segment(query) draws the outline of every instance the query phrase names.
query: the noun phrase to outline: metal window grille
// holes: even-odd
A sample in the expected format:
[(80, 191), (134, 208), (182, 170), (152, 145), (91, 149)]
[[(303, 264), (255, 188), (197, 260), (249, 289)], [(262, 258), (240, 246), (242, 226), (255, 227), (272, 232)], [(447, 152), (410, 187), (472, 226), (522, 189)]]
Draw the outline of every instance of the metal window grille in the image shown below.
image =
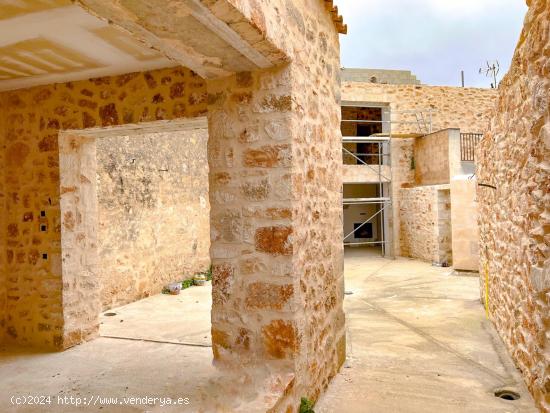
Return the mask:
[(460, 138), (461, 161), (474, 161), (475, 155), (475, 149), (477, 145), (482, 138), (484, 134), (476, 133), (461, 133)]

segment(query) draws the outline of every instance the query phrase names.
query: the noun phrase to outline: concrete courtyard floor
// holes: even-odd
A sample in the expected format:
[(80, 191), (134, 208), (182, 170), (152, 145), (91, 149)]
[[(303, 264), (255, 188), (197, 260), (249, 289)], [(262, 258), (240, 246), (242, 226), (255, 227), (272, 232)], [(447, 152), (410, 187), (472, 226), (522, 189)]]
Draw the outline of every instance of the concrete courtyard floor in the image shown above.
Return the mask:
[[(452, 275), (453, 269), (434, 267), (427, 263), (404, 258), (387, 260), (361, 249), (346, 250), (345, 269), (346, 292), (353, 292), (345, 298), (348, 350), (346, 363), (316, 404), (315, 413), (373, 413), (484, 412), (537, 412), (533, 401), (499, 337), (487, 319), (479, 298), (479, 282), (477, 277)], [(494, 397), (494, 391), (501, 388), (515, 390), (522, 397), (514, 402)]]
[[(345, 269), (346, 289), (354, 294), (346, 295), (348, 359), (315, 407), (316, 413), (515, 412), (536, 412), (532, 400), (498, 337), (487, 320), (479, 299), (478, 279), (474, 277), (450, 275), (451, 269), (433, 267), (427, 263), (406, 259), (386, 260), (362, 250), (346, 251)], [(100, 338), (59, 353), (41, 353), (23, 349), (0, 347), (0, 412), (265, 412), (266, 388), (272, 388), (273, 370), (253, 371), (249, 377), (229, 377), (212, 366), (210, 327), (211, 287), (187, 288), (179, 296), (159, 295), (111, 310), (113, 316), (100, 315)], [(189, 398), (189, 405), (172, 406), (124, 404), (123, 397), (145, 397)], [(10, 396), (52, 395), (52, 405), (11, 405)], [(503, 387), (513, 389), (522, 396), (518, 401), (507, 401), (493, 397), (494, 390)], [(58, 405), (57, 395), (84, 398), (90, 406)], [(96, 397), (119, 398), (116, 406)]]

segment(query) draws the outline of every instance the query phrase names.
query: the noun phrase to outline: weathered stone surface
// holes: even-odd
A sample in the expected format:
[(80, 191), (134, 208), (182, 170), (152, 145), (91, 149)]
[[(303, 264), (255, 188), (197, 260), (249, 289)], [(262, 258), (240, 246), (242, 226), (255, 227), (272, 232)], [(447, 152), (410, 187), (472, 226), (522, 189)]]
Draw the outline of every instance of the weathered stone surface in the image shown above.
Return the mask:
[(96, 139), (99, 228), (98, 235), (98, 252), (101, 264), (99, 268), (102, 310), (129, 303), (150, 295), (159, 293), (165, 284), (191, 278), (197, 272), (206, 270), (209, 265), (209, 245), (208, 166), (206, 156), (207, 129), (197, 129), (174, 132), (163, 132)]
[(482, 141), (477, 153), (478, 165), (477, 169), (478, 185), (477, 194), (479, 206), (480, 248), (480, 287), (482, 300), (488, 307), (489, 316), (511, 353), (539, 407), (544, 412), (550, 412), (550, 194), (550, 116), (549, 107), (550, 85), (549, 58), (550, 4), (548, 0), (533, 0), (528, 2), (529, 8), (522, 33), (515, 52), (510, 70), (500, 83), (496, 114), (491, 123), (490, 129)]
[(280, 310), (287, 307), (287, 303), (294, 293), (294, 289), (293, 285), (279, 285), (260, 282), (248, 284), (248, 287), (246, 301), (246, 306), (252, 309), (256, 308), (265, 309)]
[[(61, 281), (61, 220), (59, 196), (75, 190), (77, 181), (60, 188), (59, 168), (58, 129), (74, 128), (78, 129), (101, 125), (139, 121), (142, 113), (146, 110), (148, 114), (143, 120), (154, 120), (157, 108), (163, 109), (161, 117), (171, 120), (173, 107), (181, 104), (184, 108), (177, 113), (178, 117), (192, 117), (206, 114), (206, 104), (204, 100), (194, 105), (187, 103), (191, 95), (206, 96), (206, 88), (203, 80), (186, 68), (170, 68), (147, 73), (147, 78), (142, 72), (98, 79), (37, 87), (29, 89), (0, 93), (0, 139), (6, 149), (0, 151), (0, 158), (6, 166), (0, 175), (0, 222), (5, 228), (0, 239), (4, 251), (8, 225), (17, 226), (18, 233), (8, 255), (0, 254), (0, 265), (7, 266), (1, 274), (12, 274), (5, 284), (0, 281), (0, 309), (3, 304), (6, 312), (0, 311), (0, 331), (10, 331), (8, 338), (20, 344), (30, 344), (41, 347), (52, 348), (74, 344), (83, 338), (95, 334), (93, 330), (70, 332), (63, 338), (63, 330), (67, 325), (63, 313), (77, 321), (82, 316), (67, 303), (62, 308)], [(182, 97), (167, 100), (173, 83), (184, 83), (186, 87)], [(78, 224), (79, 216), (73, 212), (72, 217), (64, 222), (69, 226)], [(22, 215), (28, 212), (33, 212), (34, 220), (23, 220)], [(163, 102), (153, 103), (153, 97), (159, 94), (165, 97)], [(4, 288), (9, 292), (10, 300), (6, 300), (1, 292)], [(64, 287), (77, 285), (68, 279)], [(88, 281), (83, 282), (79, 288), (89, 288)], [(76, 301), (85, 299), (85, 295), (75, 295)], [(75, 238), (75, 242), (83, 243), (82, 238)], [(53, 282), (57, 283), (57, 289), (51, 287)], [(39, 253), (37, 260), (35, 250)]]
[[(234, 75), (221, 80), (208, 81), (210, 200), (213, 213), (211, 253), (214, 267), (221, 265), (231, 270), (230, 282), (224, 284), (227, 294), (214, 294), (215, 305), (221, 310), (212, 313), (213, 328), (225, 332), (231, 337), (237, 337), (242, 328), (249, 330), (249, 347), (244, 360), (263, 363), (265, 357), (281, 360), (286, 363), (292, 360), (295, 383), (287, 398), (293, 401), (279, 410), (295, 410), (301, 395), (315, 399), (338, 369), (345, 350), (338, 346), (344, 333), (342, 308), (343, 295), (341, 225), (341, 137), (340, 128), (338, 38), (322, 3), (278, 0), (263, 3), (246, 0), (238, 5), (265, 26), (271, 39), (287, 53), (292, 63), (273, 69)], [(242, 239), (229, 241), (217, 237), (223, 232), (223, 223), (214, 218), (224, 211), (238, 208), (243, 218)], [(218, 348), (218, 359), (243, 361), (243, 350), (231, 341), (229, 348)], [(254, 315), (245, 319), (240, 314), (248, 309)], [(308, 44), (308, 53), (303, 53), (303, 44)]]
[(290, 160), (289, 145), (276, 145), (274, 146), (265, 146), (258, 149), (250, 149), (244, 152), (244, 166), (251, 167), (259, 167), (268, 168), (280, 166), (286, 166), (290, 165)]
[(291, 238), (290, 238), (293, 231), (292, 227), (284, 226), (278, 227), (262, 227), (257, 229), (255, 233), (255, 245), (257, 250), (274, 255), (291, 255), (293, 251), (293, 246)]
[(428, 261), (441, 264), (452, 264), (451, 253), (451, 245), (450, 196), (449, 185), (433, 185), (410, 188), (404, 188), (400, 190), (400, 204), (399, 208), (400, 222), (400, 251), (403, 256), (418, 258)]
[(268, 356), (278, 359), (287, 358), (293, 358), (298, 348), (299, 343), (298, 342), (297, 332), (293, 323), (282, 320), (275, 320), (262, 328), (263, 340), (264, 349)]
[[(28, 142), (34, 168), (20, 166), (10, 169), (5, 180), (10, 211), (6, 224), (18, 224), (21, 244), (10, 247), (12, 259), (8, 271), (16, 280), (37, 274), (58, 284), (50, 290), (43, 284), (21, 285), (15, 281), (7, 283), (16, 298), (9, 309), (10, 315), (29, 308), (31, 314), (10, 319), (9, 329), (19, 342), (61, 348), (94, 335), (92, 315), (81, 307), (98, 299), (95, 272), (97, 262), (86, 262), (87, 269), (72, 279), (61, 279), (61, 263), (78, 262), (84, 259), (72, 245), (98, 248), (94, 240), (83, 237), (77, 229), (82, 218), (75, 210), (70, 218), (59, 212), (59, 166), (53, 162), (59, 149), (56, 143), (39, 153), (38, 142), (50, 135), (57, 136), (57, 128), (81, 129), (85, 124), (108, 125), (204, 114), (208, 105), (210, 127), (209, 152), (214, 300), (212, 316), (216, 358), (223, 359), (237, 355), (237, 361), (264, 362), (266, 358), (280, 359), (296, 378), (286, 395), (288, 403), (279, 410), (295, 410), (301, 395), (315, 399), (338, 369), (343, 358), (341, 344), (344, 333), (342, 307), (343, 281), (341, 231), (341, 181), (338, 34), (323, 2), (274, 0), (266, 3), (246, 0), (239, 2), (201, 2), (273, 62), (281, 63), (276, 67), (209, 81), (206, 94), (200, 78), (180, 68), (48, 86), (3, 94), (1, 99), (16, 96), (21, 103), (2, 112), (9, 143)], [(245, 314), (248, 286), (256, 283), (290, 286), (270, 296), (270, 308), (259, 308), (253, 295), (249, 299), (251, 314)], [(99, 10), (130, 31), (144, 32), (132, 16), (111, 12), (122, 7), (116, 4), (106, 7), (103, 1)], [(23, 211), (45, 210), (45, 232), (31, 227), (34, 223), (19, 222)], [(38, 237), (50, 257), (30, 267), (27, 255), (40, 247), (30, 247), (32, 237)], [(203, 61), (208, 75), (231, 74), (224, 65), (228, 61), (217, 57)], [(135, 3), (137, 14), (158, 10), (157, 16), (181, 18), (166, 11), (165, 4), (157, 0), (157, 7), (140, 9), (146, 2)], [(74, 225), (68, 245), (61, 250), (60, 230), (66, 225)], [(64, 189), (89, 185), (90, 176), (63, 184)], [(252, 209), (261, 210), (241, 224), (238, 220)], [(145, 196), (138, 201), (149, 209), (155, 202)], [(166, 48), (157, 37), (155, 44), (163, 50), (174, 50), (181, 45)], [(235, 215), (218, 220), (226, 210), (236, 211)], [(172, 2), (168, 10), (176, 12), (181, 2)], [(30, 206), (21, 206), (28, 195)], [(76, 190), (63, 195), (76, 197)], [(22, 295), (25, 287), (33, 293)], [(92, 7), (94, 1), (83, 2)]]
[[(450, 128), (458, 128), (464, 133), (482, 133), (487, 130), (494, 107), (497, 91), (493, 89), (452, 87), (444, 86), (379, 84), (362, 82), (353, 82), (345, 81), (342, 86), (342, 101), (349, 101), (387, 103), (391, 109), (392, 133), (418, 133), (419, 129), (414, 113), (398, 113), (399, 111), (426, 110), (431, 109), (432, 131)], [(425, 115), (427, 121), (429, 122), (427, 111)]]

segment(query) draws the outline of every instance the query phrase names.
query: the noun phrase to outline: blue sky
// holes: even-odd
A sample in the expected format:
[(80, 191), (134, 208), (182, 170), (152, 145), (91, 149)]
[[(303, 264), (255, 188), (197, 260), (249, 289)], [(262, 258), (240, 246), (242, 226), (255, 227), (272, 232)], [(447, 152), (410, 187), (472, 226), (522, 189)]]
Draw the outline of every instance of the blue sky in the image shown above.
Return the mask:
[(486, 65), (486, 60), (498, 60), (500, 64), (499, 80), (505, 74), (509, 67), (522, 26), (527, 7), (524, 0), (335, 0), (348, 26), (348, 34), (341, 36), (342, 66), (350, 68), (358, 67), (411, 70), (424, 84), (460, 86), (460, 71), (464, 69), (466, 86), (489, 87), (492, 80), (478, 73), (479, 68)]

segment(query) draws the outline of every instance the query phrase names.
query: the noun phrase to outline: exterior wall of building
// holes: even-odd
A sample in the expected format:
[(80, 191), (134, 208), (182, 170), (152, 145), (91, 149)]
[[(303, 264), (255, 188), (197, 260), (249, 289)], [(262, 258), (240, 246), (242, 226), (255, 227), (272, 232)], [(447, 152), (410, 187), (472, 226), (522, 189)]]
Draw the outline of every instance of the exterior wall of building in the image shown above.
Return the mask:
[(391, 171), (389, 165), (383, 165), (380, 167), (377, 165), (343, 165), (343, 183), (369, 183), (388, 182), (391, 178)]
[(167, 283), (191, 278), (196, 272), (205, 271), (209, 267), (210, 225), (208, 194), (208, 168), (206, 148), (208, 133), (206, 128), (200, 129), (109, 137), (96, 139), (97, 161), (98, 234), (99, 278), (103, 310), (135, 301), (160, 292)]
[(449, 137), (448, 130), (442, 130), (437, 132), (415, 139), (414, 149), (415, 183), (418, 185), (429, 185), (449, 183), (450, 176), (449, 161)]
[(450, 217), (447, 216), (450, 210), (450, 201), (448, 197), (448, 185), (433, 185), (401, 189), (399, 209), (400, 219), (400, 251), (403, 256), (422, 259), (427, 261), (439, 263), (448, 262), (450, 251)]
[(477, 154), (477, 174), (479, 186), (477, 190), (479, 206), (481, 291), (483, 302), (488, 304), (489, 316), (512, 355), (539, 407), (544, 412), (550, 412), (550, 215), (550, 176), (549, 172), (550, 146), (550, 116), (549, 107), (550, 85), (549, 58), (550, 4), (548, 0), (533, 0), (528, 2), (529, 8), (509, 72), (500, 83), (496, 115), (492, 120), (490, 129), (480, 144)]
[(71, 296), (71, 284), (62, 284), (60, 194), (71, 190), (71, 188), (60, 188), (59, 165), (58, 132), (64, 129), (78, 129), (204, 115), (206, 111), (206, 88), (203, 80), (185, 68), (173, 68), (151, 72), (130, 74), (70, 83), (44, 86), (0, 94), (5, 121), (3, 139), (6, 145), (5, 151), (7, 206), (7, 238), (8, 242), (6, 267), (8, 299), (7, 304), (7, 340), (49, 348), (67, 347), (82, 340), (87, 333), (76, 328), (64, 334), (65, 319), (62, 306), (67, 305), (67, 317), (75, 318), (74, 326), (78, 326), (78, 312), (71, 312), (68, 301), (62, 301), (62, 295)]
[(441, 188), (438, 185), (437, 192), (437, 209), (438, 219), (437, 223), (438, 241), (437, 263), (440, 264), (449, 266), (454, 265), (454, 254), (452, 248), (452, 230), (451, 207), (451, 192), (447, 184)]
[[(466, 179), (472, 179), (474, 164), (470, 162), (461, 162), (460, 155), (460, 129), (445, 129), (422, 137), (402, 139), (398, 138), (392, 139), (392, 161), (402, 162), (392, 169), (392, 181), (393, 187), (392, 198), (395, 226), (398, 230), (404, 225), (402, 221), (402, 214), (410, 210), (410, 204), (401, 209), (402, 195), (405, 193), (398, 189), (420, 186), (448, 185), (456, 176)], [(478, 249), (478, 240), (477, 225), (474, 220), (477, 213), (477, 205), (475, 201), (475, 186), (457, 184), (450, 186), (449, 203), (449, 214), (443, 211), (441, 216), (448, 216), (448, 223), (443, 226), (444, 222), (440, 220), (439, 234), (448, 234), (441, 237), (440, 256), (437, 261), (442, 263), (453, 264), (456, 268), (464, 270), (477, 270), (477, 263), (473, 269), (473, 262), (477, 259)], [(408, 246), (401, 246), (402, 240), (409, 238), (398, 233), (394, 243), (396, 255), (413, 256)], [(457, 247), (457, 260), (454, 256), (454, 247)], [(427, 254), (423, 253), (419, 258), (425, 259)], [(472, 192), (466, 193), (466, 188)]]
[[(6, 221), (7, 215), (6, 202), (7, 198), (5, 188), (5, 169), (4, 150), (0, 149), (0, 165), (2, 166), (0, 169), (0, 343), (2, 343), (5, 334), (7, 314), (6, 312), (7, 294), (6, 283), (7, 283), (6, 260), (6, 237), (7, 233), (6, 228)], [(3, 99), (0, 94), (0, 148), (4, 148), (5, 144), (4, 124)]]
[(208, 82), (209, 104), (209, 131), (210, 199), (212, 211), (213, 309), (213, 348), (216, 360), (260, 360), (264, 365), (266, 359), (289, 365), (296, 378), (287, 393), (289, 411), (295, 411), (301, 395), (315, 400), (345, 359), (345, 344), (343, 298), (342, 194), (342, 163), (340, 121), (339, 48), (338, 35), (323, 2), (315, 0), (285, 1), (278, 0), (268, 2), (244, 1), (239, 3), (239, 9), (260, 27), (265, 28), (267, 38), (288, 54), (290, 64), (276, 69), (241, 74)]
[(399, 122), (416, 122), (415, 114), (398, 114), (397, 111), (429, 109), (433, 109), (432, 120), (432, 131), (437, 131), (448, 128), (458, 128), (464, 133), (482, 133), (487, 130), (492, 112), (494, 108), (497, 91), (493, 89), (469, 88), (439, 86), (378, 84), (357, 82), (348, 82), (344, 81), (342, 85), (342, 100), (346, 102), (388, 103), (391, 109), (392, 133), (419, 133), (416, 123), (412, 124), (398, 123)]
[[(314, 0), (258, 2), (254, 0), (201, 2), (215, 16), (233, 28), (258, 52), (277, 53), (286, 63), (275, 68), (240, 73), (207, 82), (207, 99), (202, 80), (189, 74), (170, 71), (125, 76), (37, 88), (8, 94), (8, 138), (14, 142), (6, 152), (14, 159), (22, 158), (21, 166), (9, 171), (12, 182), (36, 176), (43, 184), (34, 197), (46, 210), (49, 230), (41, 235), (39, 246), (51, 248), (48, 262), (37, 261), (46, 284), (14, 285), (14, 290), (32, 291), (32, 296), (17, 299), (17, 305), (31, 309), (25, 313), (14, 307), (17, 323), (12, 322), (12, 339), (60, 349), (82, 341), (94, 324), (78, 322), (79, 311), (86, 311), (87, 301), (74, 299), (82, 285), (61, 284), (60, 228), (71, 221), (59, 216), (59, 194), (71, 188), (59, 188), (57, 131), (61, 129), (77, 129), (98, 125), (106, 126), (147, 120), (202, 115), (208, 103), (211, 224), (211, 255), (213, 263), (213, 351), (217, 364), (241, 366), (256, 362), (289, 368), (293, 377), (274, 411), (295, 411), (301, 395), (315, 400), (346, 358), (343, 304), (343, 262), (342, 229), (340, 98), (338, 25), (324, 3)], [(128, 26), (143, 34), (142, 28), (127, 14), (119, 14), (116, 21), (128, 19)], [(16, 278), (36, 274), (36, 267), (19, 266)], [(13, 238), (18, 238), (20, 211), (13, 211)], [(11, 191), (31, 192), (26, 186), (11, 182)], [(213, 69), (218, 61), (215, 56), (203, 63)]]
[(476, 198), (476, 191), (477, 183), (476, 179), (466, 175), (456, 176), (450, 182), (451, 211), (453, 267), (458, 270), (474, 271), (478, 271), (479, 267), (479, 232), (477, 220), (478, 218), (478, 206)]
[(401, 223), (400, 205), (401, 193), (401, 188), (409, 188), (413, 186), (415, 181), (414, 160), (414, 152), (415, 138), (399, 138), (391, 140), (391, 168), (392, 173), (391, 180), (391, 191), (392, 205), (391, 224), (393, 255), (402, 255), (402, 250), (400, 237)]
[(475, 163), (472, 161), (461, 161), (461, 131), (458, 129), (447, 129), (449, 144), (449, 174), (451, 179), (456, 176), (460, 176), (467, 175), (471, 176), (475, 174)]
[(411, 71), (401, 70), (373, 69), (357, 68), (342, 68), (342, 80), (347, 81), (388, 84), (419, 84), (421, 83)]

